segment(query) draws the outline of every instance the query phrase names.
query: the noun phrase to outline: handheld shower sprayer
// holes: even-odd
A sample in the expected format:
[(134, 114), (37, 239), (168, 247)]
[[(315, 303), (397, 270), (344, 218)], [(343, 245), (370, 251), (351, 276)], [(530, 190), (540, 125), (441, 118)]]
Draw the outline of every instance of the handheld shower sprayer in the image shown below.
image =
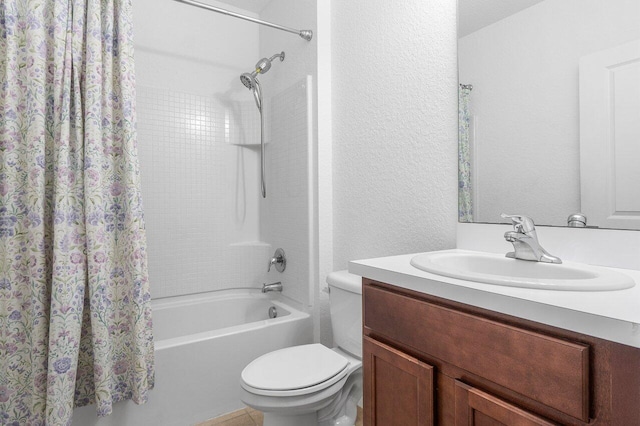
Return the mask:
[(265, 153), (264, 128), (265, 124), (264, 121), (263, 108), (262, 91), (260, 83), (256, 76), (259, 74), (263, 74), (269, 71), (273, 61), (278, 57), (282, 63), (285, 57), (285, 52), (283, 51), (268, 58), (261, 58), (255, 66), (255, 70), (249, 73), (244, 73), (239, 77), (244, 86), (245, 86), (252, 91), (260, 116), (261, 131), (260, 135), (261, 171), (261, 193), (263, 198), (266, 198), (265, 167)]
[(256, 78), (258, 74), (264, 74), (270, 70), (272, 63), (276, 58), (280, 58), (280, 62), (284, 61), (285, 56), (285, 52), (283, 51), (277, 54), (276, 54), (269, 58), (263, 58), (258, 61), (255, 66), (255, 70), (249, 73), (243, 73), (240, 77), (241, 82), (249, 89), (253, 89), (256, 85)]

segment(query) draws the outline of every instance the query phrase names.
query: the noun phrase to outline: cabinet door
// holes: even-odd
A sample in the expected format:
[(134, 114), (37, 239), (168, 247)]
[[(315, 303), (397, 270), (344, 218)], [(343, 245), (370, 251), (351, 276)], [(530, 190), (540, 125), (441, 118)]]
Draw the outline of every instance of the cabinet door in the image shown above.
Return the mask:
[(459, 381), (455, 381), (455, 426), (552, 426), (556, 424), (519, 408), (502, 400), (463, 383)]
[(364, 336), (363, 348), (364, 360), (364, 424), (368, 426), (379, 426), (400, 425), (404, 426), (419, 425), (433, 425), (434, 413), (434, 390), (433, 367), (391, 347)]

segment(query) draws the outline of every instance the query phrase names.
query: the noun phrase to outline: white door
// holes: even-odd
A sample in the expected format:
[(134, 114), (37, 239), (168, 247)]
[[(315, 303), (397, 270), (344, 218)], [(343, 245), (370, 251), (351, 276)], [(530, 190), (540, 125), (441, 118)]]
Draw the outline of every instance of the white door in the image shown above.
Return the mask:
[(640, 229), (640, 40), (582, 57), (579, 64), (581, 201), (582, 212), (588, 217), (588, 225), (609, 228)]

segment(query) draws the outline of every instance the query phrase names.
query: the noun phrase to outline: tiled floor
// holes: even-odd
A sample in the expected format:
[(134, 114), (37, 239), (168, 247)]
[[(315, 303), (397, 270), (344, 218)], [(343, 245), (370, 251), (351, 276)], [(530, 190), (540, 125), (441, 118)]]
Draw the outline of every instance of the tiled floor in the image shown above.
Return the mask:
[(240, 410), (203, 422), (195, 426), (262, 426), (263, 422), (263, 417), (262, 413), (251, 408), (248, 408)]
[[(262, 413), (251, 408), (246, 408), (206, 421), (195, 426), (262, 426), (263, 422), (263, 417)], [(362, 410), (359, 406), (358, 411), (358, 417), (356, 422), (356, 426), (363, 426), (362, 414)]]

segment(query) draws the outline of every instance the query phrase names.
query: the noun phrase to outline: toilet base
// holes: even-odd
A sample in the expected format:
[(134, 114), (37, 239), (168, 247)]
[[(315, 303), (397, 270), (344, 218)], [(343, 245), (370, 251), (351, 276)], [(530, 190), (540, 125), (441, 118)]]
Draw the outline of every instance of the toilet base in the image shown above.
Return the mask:
[(340, 392), (340, 395), (328, 406), (318, 411), (318, 426), (354, 426), (357, 418), (357, 404), (362, 396), (362, 367), (349, 376), (349, 378)]

